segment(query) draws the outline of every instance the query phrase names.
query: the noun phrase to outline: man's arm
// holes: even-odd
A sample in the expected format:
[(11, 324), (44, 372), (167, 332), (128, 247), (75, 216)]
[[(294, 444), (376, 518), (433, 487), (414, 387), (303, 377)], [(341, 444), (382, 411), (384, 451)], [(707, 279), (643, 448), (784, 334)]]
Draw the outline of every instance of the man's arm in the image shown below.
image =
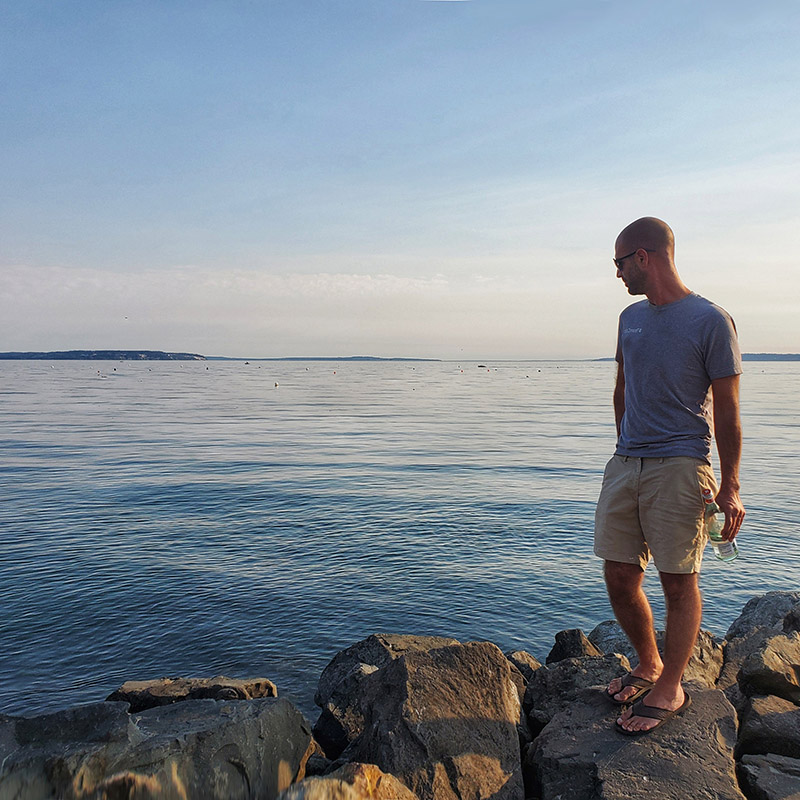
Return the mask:
[(715, 436), (720, 463), (721, 483), (716, 499), (716, 503), (725, 515), (725, 525), (721, 533), (724, 540), (732, 540), (737, 535), (746, 513), (740, 498), (739, 467), (742, 449), (742, 434), (739, 410), (739, 375), (712, 380), (713, 411)]
[(625, 381), (623, 364), (621, 360), (618, 364), (615, 386), (613, 396), (613, 401), (615, 416), (617, 435), (619, 438), (622, 418), (625, 412)]

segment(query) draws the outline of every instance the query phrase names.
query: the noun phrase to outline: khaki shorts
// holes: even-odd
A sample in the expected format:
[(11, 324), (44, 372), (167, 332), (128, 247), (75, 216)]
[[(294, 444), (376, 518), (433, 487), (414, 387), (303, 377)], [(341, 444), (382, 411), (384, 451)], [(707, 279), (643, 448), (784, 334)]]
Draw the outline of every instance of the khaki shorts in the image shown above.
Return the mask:
[(702, 490), (709, 487), (716, 495), (716, 484), (712, 468), (702, 460), (690, 457), (642, 458), (615, 455), (607, 464), (595, 517), (595, 555), (607, 560), (640, 565), (644, 571), (651, 556), (659, 572), (685, 574), (699, 572), (706, 540), (703, 523), (704, 507)]

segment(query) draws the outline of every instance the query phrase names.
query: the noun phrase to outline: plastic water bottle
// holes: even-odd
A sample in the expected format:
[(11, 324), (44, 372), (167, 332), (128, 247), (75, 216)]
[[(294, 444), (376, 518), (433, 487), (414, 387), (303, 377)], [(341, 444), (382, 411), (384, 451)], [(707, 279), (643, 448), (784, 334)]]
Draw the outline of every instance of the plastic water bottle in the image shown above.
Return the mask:
[(724, 524), (724, 515), (721, 514), (710, 489), (704, 489), (702, 493), (706, 505), (705, 510), (705, 527), (716, 558), (725, 561), (731, 561), (737, 558), (739, 552), (735, 540), (726, 541), (722, 539), (721, 534)]

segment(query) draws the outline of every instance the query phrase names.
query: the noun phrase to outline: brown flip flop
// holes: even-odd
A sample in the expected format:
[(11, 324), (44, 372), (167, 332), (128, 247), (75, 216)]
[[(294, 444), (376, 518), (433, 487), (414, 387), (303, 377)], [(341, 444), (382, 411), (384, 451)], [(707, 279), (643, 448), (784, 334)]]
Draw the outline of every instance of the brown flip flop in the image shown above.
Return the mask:
[(658, 724), (647, 730), (628, 730), (621, 726), (619, 722), (615, 722), (615, 727), (621, 734), (631, 736), (640, 736), (648, 734), (655, 730), (669, 720), (685, 711), (691, 704), (691, 699), (688, 693), (684, 692), (685, 698), (681, 706), (676, 709), (671, 711), (663, 708), (649, 706), (642, 701), (635, 703), (631, 709), (631, 716), (645, 717), (659, 720)]
[[(620, 689), (616, 692), (612, 693), (606, 689), (605, 694), (612, 703), (622, 706), (630, 704), (641, 698), (646, 694), (654, 687), (655, 683), (646, 679), (636, 676), (629, 672), (622, 676)], [(613, 696), (620, 693), (624, 688), (632, 687), (637, 690), (630, 696), (624, 700), (618, 700)]]

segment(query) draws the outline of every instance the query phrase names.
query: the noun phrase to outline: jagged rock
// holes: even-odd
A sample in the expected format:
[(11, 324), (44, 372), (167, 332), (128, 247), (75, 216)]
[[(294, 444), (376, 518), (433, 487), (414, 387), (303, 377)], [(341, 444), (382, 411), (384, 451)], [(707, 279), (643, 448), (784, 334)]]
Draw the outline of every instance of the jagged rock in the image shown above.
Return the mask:
[(333, 762), (329, 759), (322, 755), (315, 753), (309, 757), (306, 766), (306, 776), (322, 776), (327, 774), (332, 771)]
[[(684, 674), (684, 681), (705, 688), (715, 688), (722, 669), (724, 656), (723, 643), (709, 631), (701, 630)], [(636, 654), (625, 633), (615, 620), (608, 620), (595, 627), (588, 636), (589, 641), (605, 654), (620, 653), (635, 665), (638, 661)], [(665, 631), (655, 631), (659, 651), (663, 654)]]
[(326, 667), (320, 677), (314, 701), (323, 711), (314, 726), (314, 735), (330, 758), (337, 758), (345, 747), (363, 731), (364, 717), (358, 701), (362, 681), (377, 670), (406, 653), (424, 651), (443, 646), (458, 644), (457, 640), (443, 637), (384, 634), (374, 634), (337, 654)]
[(731, 748), (735, 740), (736, 723), (734, 710), (720, 691), (700, 690), (693, 693), (693, 704), (684, 714), (648, 735), (637, 738), (622, 736), (612, 729), (619, 711), (595, 690), (582, 690), (572, 703), (554, 717), (531, 747), (525, 762), (526, 780), (537, 786), (541, 800), (625, 800), (645, 797), (649, 800), (671, 800), (690, 797), (695, 800), (745, 800), (737, 786)]
[(592, 643), (580, 629), (569, 629), (557, 633), (555, 637), (555, 644), (546, 658), (547, 665), (569, 658), (578, 658), (588, 656), (602, 656), (603, 652)]
[(510, 676), (512, 681), (517, 689), (519, 697), (521, 703), (524, 696), (527, 683), (523, 675), (517, 667), (513, 663), (509, 661)]
[(543, 666), (536, 658), (526, 651), (513, 651), (505, 654), (506, 658), (519, 670), (527, 684), (534, 672)]
[(342, 753), (342, 759), (376, 764), (380, 769), (397, 777), (422, 800), (521, 800), (523, 795), (519, 745), (516, 726), (520, 713), (518, 693), (512, 681), (509, 662), (497, 647), (487, 642), (474, 642), (408, 653), (388, 664), (363, 681), (361, 706), (364, 711), (365, 731)]
[(102, 797), (171, 800), (227, 800), (257, 796), (272, 798), (294, 781), (303, 778), (306, 760), (312, 750), (310, 726), (300, 712), (283, 698), (240, 701), (189, 700), (128, 715), (126, 704), (118, 702), (99, 703), (36, 717), (1, 717), (0, 725), (0, 798), (58, 797), (67, 800), (88, 800)]
[(243, 700), (278, 696), (277, 688), (273, 682), (265, 678), (257, 678), (241, 680), (220, 676), (208, 679), (194, 678), (166, 678), (144, 681), (128, 681), (106, 698), (110, 701), (128, 702), (132, 713), (189, 699)]
[(444, 637), (386, 634), (374, 634), (338, 653), (325, 668), (320, 677), (317, 691), (315, 695), (315, 703), (323, 708), (343, 680), (347, 679), (354, 668), (363, 664), (378, 668), (383, 667), (391, 661), (409, 652), (423, 651), (460, 643), (455, 639)]
[(290, 787), (279, 795), (278, 800), (418, 800), (415, 795), (396, 778), (383, 772), (376, 766), (372, 764), (349, 763), (322, 778), (308, 778)]
[(800, 602), (788, 612), (783, 621), (783, 629), (784, 633), (789, 634), (796, 632), (800, 632)]
[(750, 800), (800, 800), (800, 760), (777, 755), (755, 756), (748, 755), (743, 757), (739, 771), (743, 787)]
[(616, 654), (602, 656), (565, 659), (536, 671), (528, 684), (523, 706), (527, 713), (532, 732), (535, 736), (559, 711), (572, 701), (577, 692), (588, 687), (605, 687), (614, 678), (624, 674), (631, 669), (626, 657)]
[(753, 598), (746, 603), (740, 615), (731, 625), (725, 637), (723, 664), (717, 684), (718, 688), (724, 689), (733, 703), (741, 710), (744, 695), (738, 690), (737, 683), (738, 674), (743, 664), (751, 654), (758, 652), (773, 635), (784, 630), (784, 621), (800, 603), (800, 592), (770, 592)]
[(738, 676), (739, 685), (746, 695), (761, 694), (769, 694), (778, 696), (800, 705), (800, 634), (793, 633), (790, 635), (780, 634), (770, 637), (759, 651), (753, 653), (744, 661)]
[(800, 600), (800, 592), (793, 592), (773, 591), (750, 599), (745, 605), (740, 615), (731, 625), (725, 637), (728, 641), (747, 635), (756, 628), (772, 628), (779, 630), (785, 617)]
[(683, 682), (704, 688), (714, 688), (720, 675), (724, 658), (724, 649), (722, 641), (708, 631), (700, 630), (696, 643), (683, 677)]
[(620, 653), (630, 660), (636, 660), (636, 654), (626, 635), (616, 620), (607, 620), (598, 624), (588, 635), (589, 641), (599, 649), (602, 654)]
[(723, 666), (718, 680), (717, 687), (724, 690), (730, 695), (729, 688), (738, 687), (737, 679), (742, 666), (749, 656), (758, 652), (775, 633), (775, 629), (770, 627), (759, 627), (742, 636), (725, 641), (723, 653)]
[(532, 740), (533, 736), (526, 716), (521, 709), (527, 686), (527, 682), (521, 672), (510, 659), (506, 656), (509, 666), (511, 679), (517, 691), (520, 704), (520, 715), (517, 724), (517, 729), (521, 750)]
[(800, 758), (800, 708), (787, 700), (773, 696), (748, 698), (740, 717), (739, 737), (736, 748), (737, 759), (746, 754), (760, 755), (768, 753), (787, 756), (793, 758)]

